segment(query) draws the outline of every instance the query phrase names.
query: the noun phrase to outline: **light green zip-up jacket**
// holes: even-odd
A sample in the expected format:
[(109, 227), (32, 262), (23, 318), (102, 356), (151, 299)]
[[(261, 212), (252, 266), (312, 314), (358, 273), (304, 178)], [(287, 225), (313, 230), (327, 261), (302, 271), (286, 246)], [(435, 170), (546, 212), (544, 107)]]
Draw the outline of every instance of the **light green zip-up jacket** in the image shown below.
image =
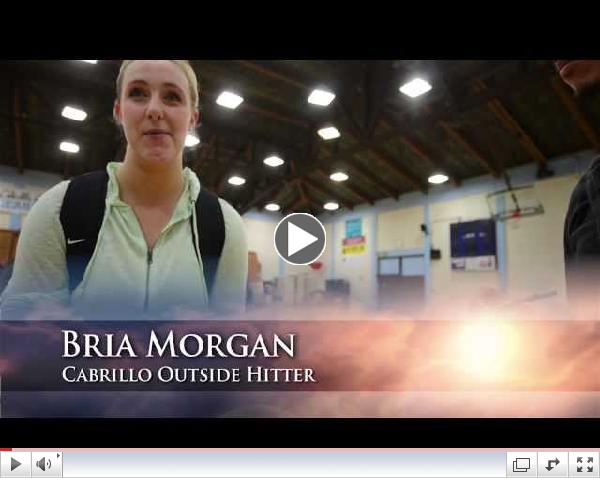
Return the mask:
[[(205, 310), (209, 301), (202, 268), (198, 261), (194, 247), (199, 251), (198, 240), (194, 245), (190, 221), (192, 215), (195, 229), (197, 224), (195, 205), (201, 186), (197, 176), (189, 168), (184, 169), (185, 189), (177, 204), (171, 220), (163, 230), (152, 251), (148, 249), (140, 224), (132, 208), (120, 199), (118, 182), (115, 176), (119, 163), (111, 163), (106, 166), (109, 176), (105, 213), (96, 248), (81, 282), (69, 298), (67, 269), (65, 255), (67, 240), (75, 242), (79, 238), (65, 238), (59, 215), (69, 181), (61, 182), (42, 195), (26, 217), (19, 240), (13, 274), (1, 299), (2, 315), (8, 319), (12, 310), (27, 310), (39, 303), (48, 301), (66, 305), (70, 302), (73, 307), (84, 312), (110, 310), (118, 315), (143, 312), (158, 314), (178, 310)], [(212, 302), (216, 311), (235, 312), (242, 311), (245, 303), (248, 262), (247, 242), (242, 218), (225, 200), (219, 199), (225, 223), (225, 241), (214, 283)]]

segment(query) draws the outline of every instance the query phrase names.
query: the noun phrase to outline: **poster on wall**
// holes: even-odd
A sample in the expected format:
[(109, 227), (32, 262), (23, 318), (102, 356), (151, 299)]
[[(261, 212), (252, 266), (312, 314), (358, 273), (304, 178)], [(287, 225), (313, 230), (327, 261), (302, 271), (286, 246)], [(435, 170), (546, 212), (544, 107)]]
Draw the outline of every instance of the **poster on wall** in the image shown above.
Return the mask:
[(27, 214), (37, 199), (37, 197), (32, 197), (31, 193), (26, 191), (19, 194), (16, 193), (14, 189), (4, 188), (0, 190), (0, 212), (11, 214)]
[(362, 218), (357, 218), (353, 219), (346, 220), (346, 231), (345, 238), (352, 238), (362, 236)]
[(342, 255), (363, 255), (366, 251), (366, 240), (365, 236), (356, 236), (358, 237), (345, 238), (342, 242)]
[(496, 254), (496, 232), (495, 221), (490, 219), (450, 224), (451, 252), (451, 268), (455, 271), (491, 271), (496, 270), (497, 265)]
[(362, 233), (362, 218), (355, 218), (353, 219), (346, 220), (345, 225), (345, 237), (342, 242), (342, 255), (363, 255), (366, 251), (366, 238)]

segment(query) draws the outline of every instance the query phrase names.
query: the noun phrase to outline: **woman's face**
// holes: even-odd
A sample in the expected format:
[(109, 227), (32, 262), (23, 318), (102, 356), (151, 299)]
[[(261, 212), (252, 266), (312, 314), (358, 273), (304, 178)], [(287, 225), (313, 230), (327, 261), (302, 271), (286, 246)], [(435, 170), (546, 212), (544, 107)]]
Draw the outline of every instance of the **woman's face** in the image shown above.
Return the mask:
[(136, 60), (129, 65), (124, 74), (120, 99), (115, 104), (115, 113), (122, 125), (129, 146), (135, 154), (134, 156), (155, 165), (166, 165), (181, 158), (186, 136), (189, 130), (195, 127), (199, 115), (192, 106), (188, 81), (179, 66), (168, 60)]

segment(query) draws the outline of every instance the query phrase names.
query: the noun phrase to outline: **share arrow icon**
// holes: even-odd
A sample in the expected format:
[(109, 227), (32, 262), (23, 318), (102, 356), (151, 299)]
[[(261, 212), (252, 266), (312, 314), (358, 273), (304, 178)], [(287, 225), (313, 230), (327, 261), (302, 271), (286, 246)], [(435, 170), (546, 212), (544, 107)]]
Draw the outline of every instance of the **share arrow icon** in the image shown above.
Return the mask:
[[(555, 460), (548, 460), (548, 464), (545, 468), (549, 471), (550, 471), (556, 467), (560, 462), (558, 458), (553, 459)], [(552, 465), (553, 464), (555, 465)]]

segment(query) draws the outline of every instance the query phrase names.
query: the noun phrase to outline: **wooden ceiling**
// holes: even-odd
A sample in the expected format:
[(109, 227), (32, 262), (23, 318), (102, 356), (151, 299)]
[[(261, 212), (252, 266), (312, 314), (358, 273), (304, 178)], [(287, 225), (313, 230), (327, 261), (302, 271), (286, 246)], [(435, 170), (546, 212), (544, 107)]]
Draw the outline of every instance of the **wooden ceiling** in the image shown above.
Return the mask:
[[(197, 172), (204, 186), (220, 194), (242, 213), (276, 201), (285, 213), (302, 211), (320, 214), (324, 203), (331, 199), (348, 208), (413, 191), (428, 192), (427, 178), (436, 171), (445, 172), (457, 188), (466, 179), (485, 174), (501, 177), (506, 169), (533, 161), (545, 173), (549, 158), (592, 148), (600, 149), (600, 97), (580, 102), (560, 79), (549, 61), (398, 60), (394, 61), (331, 61), (193, 60), (193, 65), (201, 85), (201, 123), (198, 129), (201, 145), (185, 150), (185, 163)], [(95, 65), (73, 60), (53, 61), (0, 61), (0, 163), (18, 168), (54, 172), (68, 177), (104, 167), (107, 162), (122, 159), (125, 147), (111, 116), (119, 60), (101, 60)], [(414, 99), (399, 93), (399, 86), (416, 75), (426, 77), (433, 87), (429, 93)], [(325, 86), (337, 94), (329, 107), (318, 107), (307, 103), (308, 94), (317, 86)], [(214, 102), (224, 89), (234, 90), (245, 99), (237, 110), (227, 110)], [(65, 104), (79, 105), (89, 114), (85, 122), (75, 123), (59, 116)], [(57, 149), (60, 141), (71, 137), (81, 145), (81, 153), (68, 156)], [(341, 133), (341, 138), (324, 142), (316, 131), (327, 124), (334, 124)], [(263, 164), (264, 157), (275, 153), (285, 160), (283, 167), (271, 168)], [(349, 181), (333, 183), (328, 176), (339, 169), (349, 174)], [(243, 186), (231, 186), (226, 180), (234, 173), (247, 179)]]

